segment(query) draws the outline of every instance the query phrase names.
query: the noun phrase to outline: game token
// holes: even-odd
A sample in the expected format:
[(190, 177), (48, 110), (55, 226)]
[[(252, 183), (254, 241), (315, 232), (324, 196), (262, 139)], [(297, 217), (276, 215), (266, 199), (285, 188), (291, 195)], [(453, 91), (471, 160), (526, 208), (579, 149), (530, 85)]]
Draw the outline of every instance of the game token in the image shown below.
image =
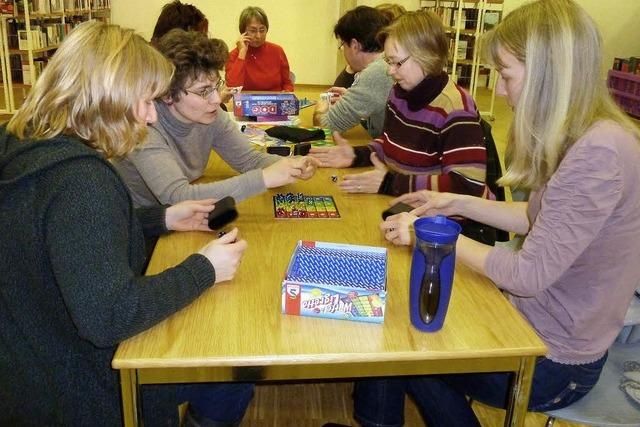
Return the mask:
[(331, 178), (332, 182), (337, 182), (338, 180), (338, 176), (336, 175), (331, 175)]

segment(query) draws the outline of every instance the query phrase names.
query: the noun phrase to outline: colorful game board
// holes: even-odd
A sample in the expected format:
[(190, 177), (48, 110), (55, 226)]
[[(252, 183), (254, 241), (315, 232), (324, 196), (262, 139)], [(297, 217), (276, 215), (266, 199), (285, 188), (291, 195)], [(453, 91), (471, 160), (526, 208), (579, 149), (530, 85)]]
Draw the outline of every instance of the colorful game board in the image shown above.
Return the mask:
[(288, 314), (380, 323), (384, 320), (384, 310), (386, 298), (386, 280), (387, 260), (385, 248), (319, 242), (299, 241), (294, 252), (282, 285), (282, 312)]
[(328, 195), (306, 195), (302, 193), (289, 193), (285, 194), (279, 193), (273, 196), (274, 214), (275, 218), (341, 218), (333, 197)]

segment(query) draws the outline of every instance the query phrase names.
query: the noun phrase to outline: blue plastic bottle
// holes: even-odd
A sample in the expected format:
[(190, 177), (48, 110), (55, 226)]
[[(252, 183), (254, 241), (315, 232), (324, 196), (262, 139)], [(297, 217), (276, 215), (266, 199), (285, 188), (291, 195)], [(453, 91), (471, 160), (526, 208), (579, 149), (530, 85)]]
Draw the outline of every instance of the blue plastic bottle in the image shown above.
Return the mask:
[(444, 216), (439, 215), (434, 217), (426, 217), (418, 219), (414, 224), (416, 239), (412, 260), (410, 286), (410, 317), (413, 324), (419, 330), (430, 332), (435, 332), (442, 328), (450, 299), (455, 266), (455, 245), (462, 226)]

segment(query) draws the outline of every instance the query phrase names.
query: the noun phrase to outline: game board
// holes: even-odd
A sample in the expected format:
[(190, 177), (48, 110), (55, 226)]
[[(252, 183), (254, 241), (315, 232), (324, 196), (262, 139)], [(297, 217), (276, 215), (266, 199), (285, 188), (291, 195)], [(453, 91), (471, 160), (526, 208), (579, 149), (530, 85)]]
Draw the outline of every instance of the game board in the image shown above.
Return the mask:
[(332, 196), (328, 195), (306, 195), (302, 193), (289, 193), (285, 194), (279, 193), (273, 197), (274, 214), (275, 218), (329, 218), (333, 219), (340, 218), (340, 214)]

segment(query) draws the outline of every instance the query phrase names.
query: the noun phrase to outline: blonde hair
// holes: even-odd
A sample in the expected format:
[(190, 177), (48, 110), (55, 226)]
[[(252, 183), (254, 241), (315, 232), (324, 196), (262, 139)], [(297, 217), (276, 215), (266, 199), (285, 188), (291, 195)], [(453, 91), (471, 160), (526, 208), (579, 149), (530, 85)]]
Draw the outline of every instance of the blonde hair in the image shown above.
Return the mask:
[(141, 100), (159, 97), (166, 92), (173, 72), (173, 65), (132, 30), (91, 20), (75, 28), (64, 40), (31, 90), (23, 105), (8, 123), (7, 130), (21, 139), (49, 139), (61, 134), (77, 136), (89, 146), (103, 153), (107, 158), (124, 156), (145, 140), (147, 124), (135, 115), (136, 109)]
[(393, 21), (401, 15), (407, 12), (405, 8), (401, 5), (394, 3), (382, 3), (374, 7), (389, 18), (389, 23)]
[(378, 41), (382, 46), (388, 37), (394, 38), (422, 68), (427, 75), (438, 75), (442, 73), (447, 61), (448, 53), (448, 41), (442, 21), (435, 13), (428, 11), (410, 11), (402, 14), (386, 27), (381, 30), (378, 35)]
[(538, 0), (514, 10), (495, 28), (483, 37), (483, 56), (499, 69), (504, 67), (500, 57), (500, 49), (508, 51), (525, 65), (525, 76), (522, 91), (515, 107), (515, 116), (510, 131), (506, 157), (507, 169), (499, 184), (529, 189), (541, 188), (556, 170), (567, 151), (596, 121), (606, 119), (613, 120), (636, 134), (640, 133), (628, 118), (613, 101), (600, 75), (601, 59), (601, 37), (593, 20), (581, 7), (571, 0)]

